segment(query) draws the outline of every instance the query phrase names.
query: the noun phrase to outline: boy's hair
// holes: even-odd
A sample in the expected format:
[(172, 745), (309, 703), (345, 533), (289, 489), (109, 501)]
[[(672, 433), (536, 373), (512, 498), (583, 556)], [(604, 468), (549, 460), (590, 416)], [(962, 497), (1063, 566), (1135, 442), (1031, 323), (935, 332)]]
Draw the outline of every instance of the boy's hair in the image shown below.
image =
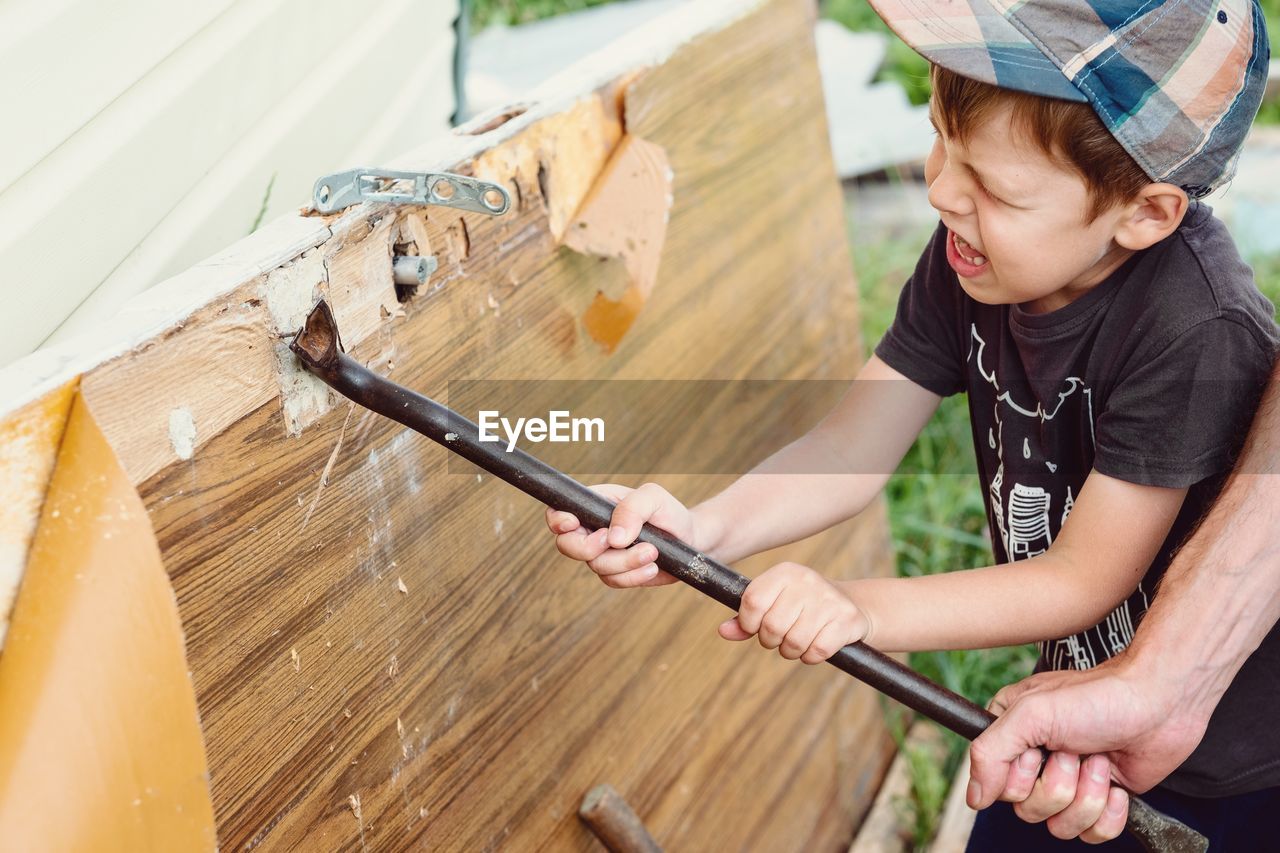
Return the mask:
[(1091, 201), (1084, 225), (1091, 224), (1097, 217), (1111, 208), (1130, 201), (1141, 189), (1152, 182), (1125, 149), (1106, 129), (1089, 104), (1046, 97), (998, 87), (964, 77), (934, 63), (930, 73), (935, 114), (946, 135), (966, 144), (970, 133), (1004, 102), (1011, 106), (1011, 125), (1039, 147), (1049, 158), (1074, 169), (1083, 179)]

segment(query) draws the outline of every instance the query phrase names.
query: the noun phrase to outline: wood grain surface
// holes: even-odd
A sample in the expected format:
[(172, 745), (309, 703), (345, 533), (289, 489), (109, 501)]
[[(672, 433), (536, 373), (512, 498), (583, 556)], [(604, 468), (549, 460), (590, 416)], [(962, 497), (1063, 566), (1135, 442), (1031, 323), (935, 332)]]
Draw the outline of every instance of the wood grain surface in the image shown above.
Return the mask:
[[(452, 168), (507, 184), (514, 210), (502, 219), (431, 209), (363, 208), (329, 220), (331, 237), (311, 253), (225, 294), (176, 330), (85, 376), (83, 393), (143, 495), (177, 595), (204, 733), (221, 849), (591, 849), (595, 843), (575, 815), (585, 791), (611, 783), (668, 850), (834, 850), (847, 845), (893, 748), (873, 692), (828, 667), (806, 667), (714, 635), (726, 611), (683, 587), (616, 592), (555, 552), (540, 506), (488, 475), (480, 475), (416, 434), (302, 385), (282, 350), (289, 312), (320, 293), (329, 296), (352, 354), (428, 395), (447, 401), (450, 381), (478, 379), (849, 379), (862, 362), (856, 296), (813, 49), (810, 3), (769, 0), (677, 48), (661, 63), (619, 76)], [(565, 229), (623, 134), (662, 148), (673, 174), (673, 201), (655, 283), (610, 353), (588, 333), (584, 318), (599, 293), (622, 293), (629, 283), (624, 261), (580, 254), (560, 244)], [(892, 571), (885, 520), (878, 505), (860, 519), (738, 567), (752, 576), (785, 556), (843, 578)], [(764, 398), (759, 418), (730, 421), (698, 451), (724, 470), (741, 470), (774, 450), (777, 423), (806, 427), (825, 411), (772, 411)], [(440, 271), (403, 306), (388, 294), (390, 253), (408, 243), (436, 254)], [(659, 481), (690, 504), (729, 484), (729, 476), (663, 476)], [(195, 450), (183, 459), (171, 412), (190, 412)], [(676, 449), (702, 434), (651, 418)], [(284, 409), (306, 392), (310, 415), (286, 424)], [(167, 390), (149, 399), (146, 376), (163, 376)]]

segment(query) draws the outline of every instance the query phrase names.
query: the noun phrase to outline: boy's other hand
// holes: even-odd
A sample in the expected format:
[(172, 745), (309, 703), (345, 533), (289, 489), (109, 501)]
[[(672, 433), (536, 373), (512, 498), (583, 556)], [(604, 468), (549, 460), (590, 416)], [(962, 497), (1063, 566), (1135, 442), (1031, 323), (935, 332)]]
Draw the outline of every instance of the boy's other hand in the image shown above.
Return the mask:
[(572, 513), (547, 508), (546, 523), (555, 536), (557, 549), (567, 557), (585, 562), (608, 587), (619, 588), (665, 585), (676, 582), (676, 578), (656, 566), (657, 549), (649, 543), (633, 543), (646, 522), (697, 548), (694, 514), (665, 489), (653, 483), (647, 483), (636, 489), (614, 484), (600, 484), (591, 489), (617, 503), (611, 517), (611, 526), (592, 532), (583, 527)]
[(756, 635), (765, 649), (777, 649), (783, 658), (814, 664), (824, 661), (845, 645), (863, 639), (869, 632), (868, 620), (848, 596), (830, 581), (812, 569), (795, 563), (783, 562), (769, 569), (751, 582), (744, 593), (739, 614), (719, 625), (719, 635), (727, 640), (742, 641)]

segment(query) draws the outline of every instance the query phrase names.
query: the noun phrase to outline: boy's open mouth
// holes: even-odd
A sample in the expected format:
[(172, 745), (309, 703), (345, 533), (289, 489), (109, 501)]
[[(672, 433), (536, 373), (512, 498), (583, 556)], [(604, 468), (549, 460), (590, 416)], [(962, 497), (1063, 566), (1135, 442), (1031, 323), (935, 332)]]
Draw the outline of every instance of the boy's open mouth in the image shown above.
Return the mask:
[(948, 261), (959, 275), (966, 277), (974, 277), (987, 269), (989, 262), (987, 258), (978, 252), (966, 241), (948, 228), (947, 255)]

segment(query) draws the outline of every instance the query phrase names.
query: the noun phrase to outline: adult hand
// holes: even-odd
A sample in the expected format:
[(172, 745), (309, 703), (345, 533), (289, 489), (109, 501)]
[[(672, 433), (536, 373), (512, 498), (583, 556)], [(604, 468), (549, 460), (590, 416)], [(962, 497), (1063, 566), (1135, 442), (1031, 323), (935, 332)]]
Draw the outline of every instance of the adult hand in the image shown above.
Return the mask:
[[(1056, 837), (1098, 843), (1118, 836), (1125, 827), (1129, 796), (1111, 780), (1138, 794), (1148, 790), (1176, 769), (1199, 744), (1208, 721), (1184, 711), (1180, 685), (1162, 684), (1134, 664), (1125, 653), (1088, 671), (1057, 671), (1037, 674), (1001, 690), (990, 705), (999, 718), (973, 743), (971, 751), (971, 781), (966, 800), (972, 808), (986, 808), (998, 798), (1015, 803), (1015, 812), (1029, 822), (1047, 821), (1047, 829)], [(1041, 747), (1052, 752), (1039, 774)]]

